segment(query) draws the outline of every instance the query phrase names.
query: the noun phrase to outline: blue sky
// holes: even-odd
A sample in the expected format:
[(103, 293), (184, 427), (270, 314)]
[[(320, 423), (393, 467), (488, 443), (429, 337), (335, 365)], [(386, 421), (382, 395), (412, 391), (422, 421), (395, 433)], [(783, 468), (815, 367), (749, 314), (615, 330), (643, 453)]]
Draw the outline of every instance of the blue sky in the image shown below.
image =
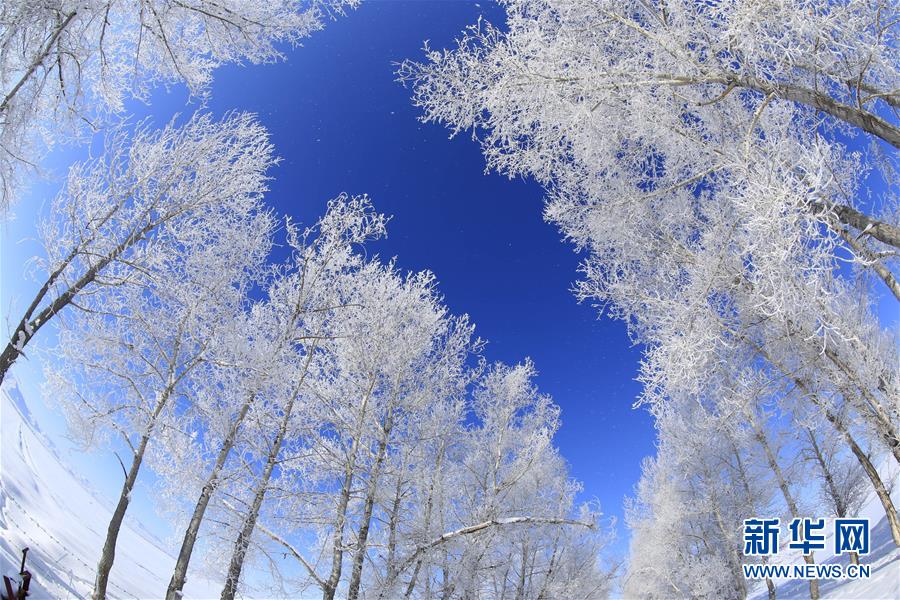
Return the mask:
[[(634, 381), (641, 352), (629, 342), (623, 324), (598, 316), (590, 305), (577, 303), (570, 291), (580, 259), (541, 216), (542, 191), (535, 183), (484, 173), (484, 160), (477, 144), (465, 134), (451, 140), (443, 126), (419, 124), (409, 91), (395, 81), (395, 62), (420, 56), (424, 39), (437, 48), (451, 45), (455, 36), (482, 14), (494, 23), (503, 22), (498, 7), (465, 2), (391, 2), (375, 0), (329, 24), (278, 64), (225, 67), (216, 72), (207, 109), (219, 115), (229, 110), (255, 111), (269, 131), (282, 162), (273, 172), (269, 202), (280, 212), (309, 224), (323, 212), (327, 200), (342, 192), (369, 194), (378, 210), (392, 216), (388, 238), (370, 247), (384, 257), (396, 256), (401, 269), (429, 269), (436, 273), (445, 301), (454, 313), (468, 313), (477, 325), (477, 334), (488, 340), (486, 358), (512, 363), (531, 357), (539, 370), (538, 386), (561, 406), (563, 425), (556, 442), (571, 465), (572, 475), (584, 483), (583, 500), (598, 498), (606, 514), (622, 518), (622, 502), (639, 477), (641, 458), (653, 453), (654, 435), (650, 416), (631, 407), (641, 387)], [(12, 295), (28, 286), (21, 281), (21, 261), (35, 245), (16, 242), (27, 235), (33, 206), (59, 184), (37, 185), (32, 203), (18, 208), (19, 220), (3, 230), (4, 313)], [(129, 108), (137, 118), (148, 117), (161, 126), (174, 112), (189, 113), (197, 106), (185, 106), (186, 92), (179, 87), (154, 93), (150, 106), (136, 103)], [(55, 156), (57, 166), (84, 155), (84, 150), (70, 149)], [(111, 493), (120, 481), (111, 480), (97, 484)], [(622, 525), (617, 549), (624, 552), (626, 531)], [(98, 467), (76, 457), (74, 461), (92, 472)], [(52, 345), (52, 335), (43, 332), (39, 345)]]

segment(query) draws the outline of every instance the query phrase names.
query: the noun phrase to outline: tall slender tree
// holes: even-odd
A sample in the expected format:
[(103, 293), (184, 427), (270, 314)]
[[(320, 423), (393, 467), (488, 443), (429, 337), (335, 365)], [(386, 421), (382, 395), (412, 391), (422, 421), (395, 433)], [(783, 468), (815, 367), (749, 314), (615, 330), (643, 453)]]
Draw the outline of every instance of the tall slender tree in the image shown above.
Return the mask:
[(113, 433), (127, 444), (132, 456), (122, 487), (109, 527), (99, 562), (93, 598), (105, 598), (118, 535), (148, 449), (161, 429), (178, 428), (183, 405), (193, 400), (194, 379), (201, 365), (212, 358), (209, 353), (220, 329), (241, 313), (245, 291), (254, 275), (258, 274), (269, 249), (268, 233), (273, 223), (266, 212), (249, 212), (245, 221), (223, 220), (199, 229), (195, 220), (181, 232), (170, 228), (172, 251), (157, 255), (134, 280), (106, 286), (79, 300), (78, 310), (67, 320), (59, 343), (64, 362), (51, 368), (49, 379), (58, 383), (56, 396), (67, 410), (71, 427), (91, 442), (95, 432)]

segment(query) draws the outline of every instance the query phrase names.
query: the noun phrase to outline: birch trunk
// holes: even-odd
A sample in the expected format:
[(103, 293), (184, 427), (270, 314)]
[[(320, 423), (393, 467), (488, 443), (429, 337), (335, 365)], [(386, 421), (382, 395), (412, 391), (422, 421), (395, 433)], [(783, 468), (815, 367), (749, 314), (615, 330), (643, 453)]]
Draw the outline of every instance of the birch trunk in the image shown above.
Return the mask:
[[(747, 498), (748, 505), (755, 511), (756, 509), (746, 470), (736, 445), (733, 440), (730, 439), (732, 451), (736, 459), (736, 463), (742, 487)], [(776, 600), (776, 589), (774, 583), (770, 578), (766, 577), (765, 580), (767, 588), (769, 600)], [(767, 561), (767, 557), (763, 556), (763, 561), (764, 565)]]
[(348, 592), (348, 600), (356, 600), (358, 597), (364, 560), (366, 554), (367, 542), (380, 472), (384, 460), (393, 423), (391, 411), (388, 415), (383, 431), (383, 436), (379, 444), (375, 463), (371, 472), (359, 532), (357, 538), (357, 543), (353, 559), (353, 567)]
[(527, 544), (523, 544), (521, 555), (521, 565), (516, 590), (516, 600), (525, 600), (526, 580), (527, 558), (528, 551)]
[(234, 421), (221, 447), (212, 471), (206, 481), (196, 505), (184, 537), (183, 541), (167, 591), (166, 600), (180, 600), (193, 548), (208, 504), (219, 483), (218, 478), (233, 447), (239, 429), (248, 411), (253, 398), (251, 397), (242, 407), (238, 415)]
[(895, 545), (900, 547), (900, 522), (896, 509), (883, 481), (868, 456), (859, 445), (841, 419), (823, 405), (816, 397), (812, 396), (813, 400), (823, 411), (826, 418), (832, 425), (844, 438), (856, 458), (866, 473), (883, 507)]
[(333, 600), (341, 577), (344, 549), (343, 536), (352, 485), (361, 435), (369, 400), (374, 389), (376, 381), (373, 377), (363, 399), (360, 417), (357, 422), (342, 485), (337, 508), (335, 525), (332, 540), (332, 565), (330, 573), (323, 590), (323, 600)]
[(547, 600), (547, 590), (553, 578), (558, 551), (559, 539), (558, 533), (554, 538), (553, 549), (547, 568), (542, 588), (537, 597), (537, 600)]
[[(430, 484), (424, 519), (424, 529), (427, 536), (430, 528), (432, 514), (434, 502), (434, 494), (437, 482), (437, 476), (441, 471), (445, 450), (445, 446), (442, 442), (437, 458), (435, 467)], [(424, 554), (416, 560), (414, 569), (404, 595), (405, 598), (409, 598), (414, 590), (424, 559)], [(394, 570), (395, 579), (399, 574), (401, 569)]]
[(221, 600), (234, 600), (243, 565), (253, 532), (255, 528), (261, 507), (268, 489), (268, 485), (288, 428), (293, 409), (309, 371), (310, 365), (318, 347), (317, 343), (310, 348), (302, 366), (300, 379), (292, 391), (284, 411), (284, 415), (278, 431), (267, 456), (267, 460), (249, 512), (245, 518), (240, 532), (234, 546), (226, 580), (221, 596)]
[[(896, 509), (883, 481), (869, 458), (857, 443), (848, 429), (840, 418), (836, 415), (812, 392), (804, 380), (794, 375), (777, 361), (773, 360), (765, 351), (757, 345), (756, 348), (765, 359), (782, 373), (786, 377), (790, 377), (801, 391), (821, 410), (826, 418), (844, 438), (854, 455), (860, 463), (867, 475), (885, 511), (895, 545), (900, 546), (900, 523)], [(893, 447), (894, 455), (897, 459), (897, 451), (900, 447)], [(848, 396), (845, 390), (841, 390), (842, 395)]]
[[(785, 500), (792, 518), (796, 519), (800, 518), (799, 509), (791, 493), (775, 456), (773, 453), (764, 433), (759, 427), (749, 410), (746, 413), (749, 422), (754, 430), (756, 439), (764, 449), (769, 465), (775, 475), (779, 487)], [(820, 596), (819, 593), (819, 582), (815, 578), (809, 581), (810, 596), (811, 600), (818, 600)], [(815, 564), (814, 558), (810, 555), (803, 555), (804, 561), (808, 564)]]
[(90, 284), (95, 281), (99, 273), (133, 245), (140, 241), (162, 222), (156, 219), (131, 235), (89, 269), (61, 294), (35, 316), (34, 314), (43, 300), (65, 270), (84, 249), (78, 248), (72, 251), (42, 285), (14, 330), (9, 341), (0, 355), (0, 384), (2, 384), (6, 374), (18, 357), (24, 353), (24, 349), (34, 336), (47, 322), (68, 305)]
[(234, 546), (224, 588), (221, 594), (221, 600), (234, 600), (244, 561), (262, 504), (268, 489), (268, 485), (285, 437), (293, 408), (299, 388), (292, 396), (285, 409), (285, 413), (275, 438), (268, 454), (266, 463), (249, 512), (245, 518)]
[[(405, 465), (406, 458), (405, 456), (398, 473), (394, 496), (389, 517), (386, 565), (386, 574), (385, 581), (390, 582), (394, 582), (396, 578), (397, 568), (397, 552), (398, 530), (401, 518), (400, 512), (402, 496), (402, 491), (404, 480), (402, 475)], [(388, 587), (383, 587), (379, 595), (379, 600), (383, 600), (388, 591)]]
[[(862, 384), (850, 368), (832, 348), (825, 348), (824, 353), (847, 377), (854, 387), (858, 389), (866, 402), (864, 403), (876, 425), (877, 430), (890, 450), (896, 461), (900, 465), (900, 438), (895, 428), (891, 417), (871, 391)], [(882, 388), (886, 387), (882, 381)]]
[(105, 600), (109, 579), (109, 575), (114, 562), (118, 535), (128, 507), (133, 489), (140, 470), (146, 449), (160, 414), (167, 403), (172, 390), (171, 386), (166, 388), (157, 403), (133, 456), (133, 460), (124, 482), (116, 507), (111, 518), (98, 565), (94, 588), (92, 595), (93, 600)]
[(884, 509), (893, 540), (896, 546), (900, 547), (900, 523), (895, 506), (880, 476), (869, 458), (841, 422), (836, 420), (835, 425), (844, 436), (848, 444), (867, 474)]
[(804, 428), (810, 442), (810, 446), (813, 451), (813, 454), (823, 474), (828, 491), (835, 503), (835, 513), (837, 517), (847, 517), (847, 511), (842, 499), (838, 491), (831, 471), (822, 453), (818, 443), (812, 430), (808, 428)]
[(745, 581), (740, 564), (740, 559), (735, 545), (730, 543), (731, 540), (722, 518), (717, 501), (714, 497), (713, 501), (716, 505), (714, 509), (714, 514), (717, 527), (724, 540), (728, 543), (729, 547), (727, 558), (734, 582), (740, 598), (743, 600), (747, 599), (747, 590)]
[(323, 590), (323, 600), (333, 600), (341, 575), (343, 559), (343, 535), (353, 476), (352, 470), (346, 469), (337, 509), (337, 519), (332, 539), (332, 568), (328, 579)]

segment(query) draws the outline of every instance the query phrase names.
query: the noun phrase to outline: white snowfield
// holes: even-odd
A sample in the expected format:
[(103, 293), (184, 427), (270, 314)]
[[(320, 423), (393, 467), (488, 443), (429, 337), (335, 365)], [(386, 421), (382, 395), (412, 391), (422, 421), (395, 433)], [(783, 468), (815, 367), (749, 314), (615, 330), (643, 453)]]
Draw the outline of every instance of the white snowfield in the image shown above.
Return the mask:
[[(111, 507), (95, 495), (83, 481), (66, 466), (29, 416), (28, 407), (11, 380), (0, 392), (0, 505), (0, 573), (11, 576), (18, 572), (22, 547), (29, 547), (26, 566), (33, 574), (30, 599), (90, 598), (95, 570), (111, 513)], [(155, 599), (163, 597), (175, 562), (174, 557), (148, 532), (130, 522), (127, 516), (118, 540), (115, 565), (112, 571), (109, 592), (111, 598)], [(185, 591), (185, 598), (219, 598), (222, 582), (213, 582), (194, 573), (189, 573)]]
[[(22, 547), (29, 546), (27, 566), (34, 575), (31, 598), (89, 598), (95, 569), (111, 510), (85, 483), (68, 468), (30, 418), (24, 399), (13, 384), (5, 386), (0, 394), (0, 534), (0, 572), (9, 576), (17, 572)], [(127, 518), (120, 534), (109, 593), (112, 598), (154, 599), (163, 597), (174, 564), (173, 549), (165, 550), (161, 541)], [(900, 549), (894, 548), (878, 499), (872, 493), (859, 516), (872, 520), (872, 553), (861, 562), (871, 565), (871, 579), (821, 583), (822, 597), (830, 599), (889, 600), (900, 599)], [(191, 571), (185, 590), (185, 598), (218, 598), (222, 584)], [(809, 598), (806, 581), (777, 581), (779, 599)], [(794, 551), (781, 550), (777, 562), (793, 564), (803, 562)], [(752, 599), (767, 599), (765, 585), (761, 582), (753, 590)], [(899, 479), (894, 468), (893, 481)]]

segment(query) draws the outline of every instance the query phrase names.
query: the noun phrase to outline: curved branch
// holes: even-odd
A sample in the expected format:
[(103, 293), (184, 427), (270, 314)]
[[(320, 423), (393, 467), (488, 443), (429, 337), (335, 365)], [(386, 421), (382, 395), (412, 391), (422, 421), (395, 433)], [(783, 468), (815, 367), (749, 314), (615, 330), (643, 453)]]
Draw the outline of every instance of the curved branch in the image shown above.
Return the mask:
[(461, 536), (473, 534), (492, 527), (524, 523), (537, 524), (548, 524), (581, 526), (593, 530), (596, 526), (592, 523), (562, 518), (522, 516), (493, 519), (445, 533), (427, 544), (419, 547), (407, 558), (394, 574), (395, 579), (425, 553), (435, 547)]
[(292, 556), (298, 560), (303, 565), (310, 576), (317, 584), (321, 589), (325, 589), (326, 583), (317, 574), (312, 566), (292, 544), (271, 530), (261, 523), (257, 523), (257, 528), (273, 540), (281, 545), (290, 552)]

